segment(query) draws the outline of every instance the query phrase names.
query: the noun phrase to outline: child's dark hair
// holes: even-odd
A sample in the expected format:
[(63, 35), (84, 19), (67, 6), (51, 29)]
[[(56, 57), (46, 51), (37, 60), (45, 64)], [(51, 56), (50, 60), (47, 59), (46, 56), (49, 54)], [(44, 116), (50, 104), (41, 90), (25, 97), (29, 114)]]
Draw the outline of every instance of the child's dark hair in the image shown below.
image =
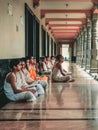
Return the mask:
[(42, 58), (41, 56), (41, 61), (45, 61), (44, 60), (46, 57), (44, 55)]
[(32, 56), (28, 56), (27, 55), (26, 60), (35, 59), (37, 58)]
[(60, 54), (56, 56), (56, 60), (60, 60), (58, 59), (62, 58), (64, 57)]
[(13, 67), (18, 65), (19, 64), (21, 60), (19, 59), (13, 59), (11, 60), (9, 65), (12, 70), (13, 68)]
[(55, 58), (55, 56), (51, 56), (51, 60), (53, 58)]
[(22, 62), (26, 62), (26, 57), (23, 57), (19, 60)]

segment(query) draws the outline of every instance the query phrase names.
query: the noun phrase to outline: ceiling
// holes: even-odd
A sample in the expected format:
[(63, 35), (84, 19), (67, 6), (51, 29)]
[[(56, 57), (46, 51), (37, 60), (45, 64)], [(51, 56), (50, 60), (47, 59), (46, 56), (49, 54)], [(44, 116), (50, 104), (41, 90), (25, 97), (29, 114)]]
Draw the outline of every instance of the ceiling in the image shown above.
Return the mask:
[(74, 41), (77, 37), (79, 33), (83, 27), (86, 22), (87, 22), (87, 18), (90, 17), (93, 12), (95, 8), (94, 4), (95, 5), (98, 4), (98, 0), (35, 0), (32, 2), (34, 2), (39, 5), (41, 13), (41, 18), (45, 18), (45, 22), (47, 26), (48, 26), (50, 30), (51, 28), (51, 32), (54, 38), (57, 42), (65, 42), (70, 43)]

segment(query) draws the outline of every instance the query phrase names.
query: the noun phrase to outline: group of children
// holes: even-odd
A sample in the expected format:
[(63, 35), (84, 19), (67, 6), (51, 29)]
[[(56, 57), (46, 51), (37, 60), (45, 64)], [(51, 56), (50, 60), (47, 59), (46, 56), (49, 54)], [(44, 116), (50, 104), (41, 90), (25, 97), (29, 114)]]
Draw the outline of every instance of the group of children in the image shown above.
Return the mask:
[(67, 82), (67, 81), (71, 82), (75, 80), (73, 79), (72, 79), (71, 75), (68, 75), (67, 71), (66, 71), (62, 68), (62, 64), (64, 60), (63, 56), (61, 55), (57, 55), (56, 57), (52, 56), (51, 59), (48, 57), (44, 57), (41, 62), (40, 64), (41, 68), (41, 73), (45, 75), (39, 76), (36, 74), (39, 73), (39, 66), (37, 62), (36, 64), (36, 59), (35, 59), (32, 57), (28, 57), (20, 59), (12, 59), (10, 62), (10, 64), (11, 72), (7, 74), (4, 85), (4, 90), (5, 94), (9, 100), (14, 101), (18, 101), (23, 100), (28, 102), (35, 101), (38, 96), (43, 95), (48, 88), (48, 79), (47, 74), (53, 73), (52, 74), (52, 80), (57, 82), (58, 81), (63, 81)]

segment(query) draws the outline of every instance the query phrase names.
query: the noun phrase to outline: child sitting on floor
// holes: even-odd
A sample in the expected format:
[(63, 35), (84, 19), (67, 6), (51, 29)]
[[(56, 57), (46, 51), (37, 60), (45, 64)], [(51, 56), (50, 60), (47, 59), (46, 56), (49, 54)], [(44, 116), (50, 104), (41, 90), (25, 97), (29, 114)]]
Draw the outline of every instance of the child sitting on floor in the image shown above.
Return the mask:
[(7, 74), (4, 85), (4, 92), (8, 99), (12, 101), (18, 101), (22, 100), (31, 101), (35, 101), (36, 99), (35, 95), (33, 95), (37, 92), (36, 91), (34, 88), (30, 88), (30, 89), (25, 87), (25, 86), (22, 82), (22, 80), (19, 74), (19, 73), (21, 70), (21, 63), (19, 59), (12, 59), (10, 63), (10, 67), (12, 70), (11, 72)]
[(53, 67), (52, 77), (53, 81), (59, 81), (57, 82), (61, 81), (64, 82), (62, 81), (68, 82), (66, 81), (72, 82), (75, 80), (73, 79), (72, 79), (71, 75), (67, 75), (62, 67), (62, 63), (64, 62), (64, 59), (62, 55), (58, 55), (56, 58), (57, 61), (54, 68)]

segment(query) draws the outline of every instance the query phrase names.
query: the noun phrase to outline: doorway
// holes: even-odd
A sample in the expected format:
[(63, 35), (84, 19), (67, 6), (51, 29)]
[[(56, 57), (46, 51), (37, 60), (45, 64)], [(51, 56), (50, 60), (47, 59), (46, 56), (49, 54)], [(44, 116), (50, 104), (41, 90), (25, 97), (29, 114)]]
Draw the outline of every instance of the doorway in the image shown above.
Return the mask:
[(40, 43), (38, 42), (40, 42), (39, 38), (40, 34), (39, 36), (40, 29), (39, 31), (40, 27), (39, 29), (39, 22), (37, 18), (27, 4), (25, 4), (25, 55), (28, 56), (32, 56), (36, 58), (37, 62), (39, 61), (39, 57), (40, 53), (39, 54), (40, 49), (39, 45)]
[(26, 3), (25, 6), (25, 43), (26, 41), (25, 46), (26, 44), (25, 49), (26, 56), (33, 56), (33, 48), (34, 50), (33, 46), (34, 38), (33, 40), (34, 32), (34, 15), (32, 11), (30, 9)]

